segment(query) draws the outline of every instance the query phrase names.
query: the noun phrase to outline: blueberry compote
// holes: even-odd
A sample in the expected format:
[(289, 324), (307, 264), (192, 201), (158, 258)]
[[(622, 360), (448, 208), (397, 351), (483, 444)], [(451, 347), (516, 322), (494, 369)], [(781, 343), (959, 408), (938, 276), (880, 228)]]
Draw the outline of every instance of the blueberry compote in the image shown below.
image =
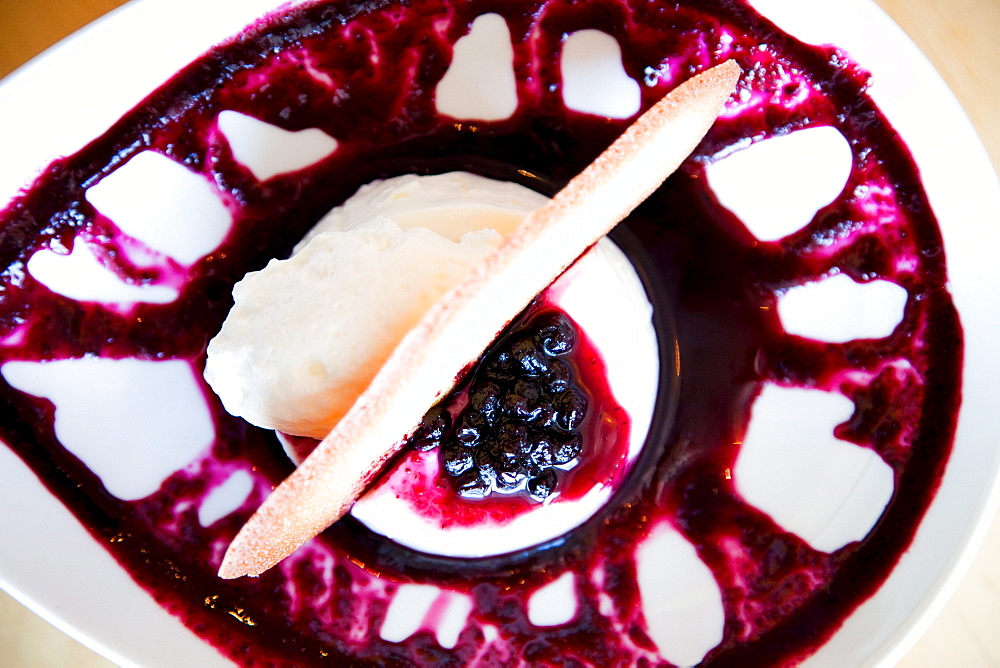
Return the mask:
[[(587, 388), (580, 384), (574, 352), (578, 336), (576, 324), (564, 313), (554, 308), (532, 307), (507, 329), (469, 374), (466, 387), (446, 403), (439, 404), (426, 415), (412, 442), (418, 449), (440, 448), (439, 458), (443, 472), (454, 480), (454, 488), (462, 498), (479, 499), (495, 494), (508, 494), (524, 490), (534, 500), (541, 501), (555, 493), (561, 471), (574, 469), (581, 454), (584, 440), (581, 432), (591, 399)], [(592, 453), (589, 459), (616, 460), (615, 452)], [(587, 359), (598, 360), (593, 350)]]
[[(746, 73), (727, 111), (683, 167), (617, 230), (614, 237), (636, 263), (654, 303), (664, 360), (679, 361), (678, 376), (664, 376), (652, 429), (633, 472), (597, 516), (561, 539), (516, 554), (469, 560), (424, 555), (401, 547), (346, 519), (259, 579), (220, 581), (215, 574), (223, 548), (272, 486), (290, 470), (273, 436), (230, 417), (203, 387), (215, 423), (214, 445), (145, 498), (124, 502), (55, 438), (53, 404), (2, 385), (2, 437), (144, 588), (220, 652), (241, 663), (503, 664), (512, 662), (615, 665), (656, 662), (656, 648), (643, 615), (633, 549), (659, 522), (669, 522), (693, 547), (720, 587), (725, 618), (721, 641), (704, 656), (704, 663), (739, 666), (796, 662), (824, 643), (847, 615), (878, 588), (908, 544), (937, 487), (951, 444), (959, 394), (961, 330), (948, 293), (940, 235), (907, 150), (865, 93), (867, 75), (835, 48), (799, 44), (738, 0), (631, 0), (467, 2), (420, 0), (399, 4), (375, 2), (319, 2), (269, 18), (187, 67), (83, 151), (56, 162), (1, 214), (0, 362), (98, 357), (187, 361), (200, 371), (204, 348), (227, 314), (233, 282), (288, 250), (321, 216), (364, 183), (383, 176), (464, 169), (552, 191), (576, 173), (626, 127), (620, 122), (572, 111), (563, 104), (558, 55), (566, 33), (594, 27), (618, 39), (626, 75), (640, 83), (644, 108), (696, 71), (733, 57)], [(727, 473), (737, 457), (753, 400), (764, 382), (837, 391), (855, 402), (854, 416), (836, 430), (838, 437), (874, 450), (894, 469), (894, 495), (871, 534), (832, 553), (818, 552), (741, 499)], [(234, 218), (233, 230), (216, 250), (190, 266), (172, 266), (184, 286), (176, 301), (121, 310), (58, 296), (24, 272), (27, 259), (41, 248), (68, 248), (88, 238), (106, 265), (135, 283), (158, 281), (158, 272), (130, 264), (119, 229), (86, 201), (86, 189), (142, 149), (160, 152), (216, 185)], [(777, 242), (759, 243), (716, 199), (704, 179), (704, 166), (738, 145), (814, 125), (832, 125), (849, 139), (854, 167), (842, 194), (801, 230)], [(904, 287), (909, 297), (901, 324), (886, 338), (827, 345), (785, 334), (775, 313), (776, 292), (835, 271), (863, 281), (882, 278)], [(436, 113), (434, 91), (476, 16), (499, 12), (510, 29), (519, 106), (508, 119), (492, 122), (459, 121)], [(237, 110), (286, 129), (320, 128), (340, 142), (335, 154), (309, 169), (260, 182), (238, 163), (215, 127), (221, 110)], [(405, 583), (431, 583), (468, 597), (468, 616), (450, 649), (424, 628), (397, 642), (379, 635), (392, 598)], [(535, 626), (525, 611), (529, 594), (567, 572), (575, 573), (576, 614), (558, 627)], [(203, 527), (195, 511), (202, 499), (233, 469), (247, 472), (254, 488), (239, 510)], [(884, 371), (901, 359), (910, 371), (902, 376)]]

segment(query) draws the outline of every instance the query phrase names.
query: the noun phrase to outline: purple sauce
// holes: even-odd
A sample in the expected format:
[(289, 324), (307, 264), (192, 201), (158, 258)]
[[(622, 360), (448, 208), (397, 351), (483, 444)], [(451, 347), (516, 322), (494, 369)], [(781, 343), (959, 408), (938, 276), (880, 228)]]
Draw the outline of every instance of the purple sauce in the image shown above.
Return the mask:
[[(864, 91), (868, 76), (835, 48), (802, 46), (737, 0), (661, 3), (635, 1), (466, 3), (415, 0), (407, 5), (322, 3), (269, 19), (189, 66), (82, 152), (54, 163), (27, 192), (0, 214), (0, 338), (27, 325), (27, 336), (0, 349), (0, 362), (98, 356), (188, 359), (201, 368), (205, 346), (228, 313), (233, 282), (288, 250), (321, 216), (368, 181), (387, 176), (464, 169), (554, 191), (599, 153), (627, 124), (568, 111), (562, 103), (557, 55), (564, 33), (596, 27), (619, 39), (627, 74), (641, 82), (644, 108), (691, 74), (732, 56), (743, 66), (745, 103), (719, 121), (683, 167), (612, 235), (638, 267), (655, 307), (663, 371), (657, 409), (645, 450), (606, 508), (577, 530), (536, 549), (476, 561), (422, 555), (371, 533), (349, 518), (331, 527), (311, 548), (333, 561), (329, 572), (309, 558), (292, 558), (255, 580), (218, 580), (211, 546), (228, 542), (274, 483), (291, 470), (274, 436), (227, 414), (206, 388), (218, 435), (211, 451), (140, 502), (122, 502), (58, 443), (53, 432), (53, 405), (1, 384), (0, 435), (144, 588), (200, 636), (240, 664), (463, 664), (473, 659), (490, 624), (503, 634), (477, 661), (505, 664), (503, 651), (532, 663), (632, 664), (643, 650), (656, 651), (642, 617), (632, 550), (658, 520), (668, 520), (693, 544), (721, 587), (725, 614), (724, 640), (704, 658), (707, 665), (794, 664), (820, 647), (848, 615), (880, 586), (907, 547), (937, 487), (950, 450), (960, 392), (961, 330), (948, 292), (941, 238), (909, 153)], [(155, 149), (211, 178), (225, 193), (235, 217), (234, 231), (218, 250), (191, 268), (181, 297), (169, 306), (142, 305), (128, 315), (54, 294), (21, 270), (33, 252), (57, 242), (70, 247), (76, 234), (107, 235), (112, 252), (117, 231), (84, 200), (84, 188), (142, 149)], [(818, 552), (742, 500), (725, 474), (736, 460), (752, 401), (764, 381), (841, 391), (856, 403), (855, 414), (836, 435), (877, 451), (895, 471), (895, 494), (876, 528), (863, 540), (830, 554)], [(703, 166), (732, 144), (816, 125), (834, 125), (848, 138), (855, 159), (844, 193), (802, 230), (776, 243), (758, 243), (706, 188)], [(878, 278), (896, 282), (910, 293), (903, 321), (889, 338), (832, 345), (785, 335), (775, 313), (775, 291), (819, 277), (835, 268), (862, 282)], [(520, 105), (513, 118), (495, 123), (457, 124), (436, 114), (431, 93), (451, 60), (452, 46), (479, 14), (501, 12), (512, 32)], [(223, 109), (238, 110), (288, 129), (319, 127), (341, 142), (334, 156), (309, 170), (259, 183), (237, 162), (215, 129), (215, 117)], [(377, 635), (388, 604), (377, 581), (432, 583), (469, 593), (474, 606), (456, 649), (444, 651), (427, 631), (393, 644)], [(541, 629), (527, 622), (527, 594), (567, 569), (577, 574), (578, 613), (567, 625)], [(256, 490), (238, 512), (202, 528), (193, 509), (227, 470), (253, 465)], [(889, 359), (907, 359), (914, 370), (904, 381), (886, 372), (864, 387), (842, 381), (846, 369), (876, 371)], [(865, 189), (884, 189), (879, 226), (865, 211)], [(337, 93), (301, 66), (307, 54), (312, 68), (328, 74)], [(602, 614), (598, 594), (611, 596), (613, 624)], [(601, 592), (588, 575), (598, 567), (604, 572)], [(675, 342), (683, 373), (672, 376)], [(362, 641), (350, 634), (356, 624), (368, 625)]]
[[(546, 303), (546, 293), (510, 324), (463, 380), (463, 387), (430, 411), (412, 440), (419, 449), (437, 447), (443, 473), (452, 479), (452, 487), (460, 497), (501, 506), (493, 511), (512, 516), (535, 505), (515, 502), (510, 510), (502, 510), (516, 495), (540, 502), (557, 493), (560, 499), (579, 499), (597, 484), (614, 486), (627, 469), (629, 418), (611, 393), (604, 364), (597, 349), (566, 313)], [(460, 517), (466, 507), (476, 516), (475, 505), (458, 503)]]

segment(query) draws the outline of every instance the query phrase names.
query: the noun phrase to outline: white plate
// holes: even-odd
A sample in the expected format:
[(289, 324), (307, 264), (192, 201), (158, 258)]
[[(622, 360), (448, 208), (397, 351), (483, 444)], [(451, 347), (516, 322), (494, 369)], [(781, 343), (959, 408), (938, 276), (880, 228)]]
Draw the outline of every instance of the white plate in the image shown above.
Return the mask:
[[(1000, 244), (1000, 226), (983, 224), (983, 212), (1000, 211), (1000, 194), (993, 171), (967, 120), (947, 88), (915, 47), (876, 7), (862, 0), (804, 3), (793, 0), (757, 0), (754, 5), (782, 28), (810, 43), (836, 43), (876, 77), (871, 93), (915, 155), (945, 238), (951, 289), (965, 329), (964, 401), (955, 446), (944, 480), (912, 546), (881, 590), (855, 613), (810, 663), (816, 665), (850, 665), (896, 661), (923, 631), (964, 572), (996, 506), (1000, 415), (992, 408), (994, 379), (1000, 370), (992, 339), (1000, 324), (1000, 268), (991, 255)], [(0, 85), (0, 201), (5, 201), (55, 157), (72, 153), (101, 132), (179, 68), (274, 5), (273, 0), (138, 0), (116, 11), (13, 74)], [(18, 547), (0, 552), (0, 584), (17, 598), (73, 636), (118, 663), (212, 665), (226, 661), (152, 601), (7, 449), (0, 447), (0, 502), (7, 511), (0, 533), (5, 545)], [(63, 99), (90, 101), (73, 105), (50, 104), (56, 90)]]

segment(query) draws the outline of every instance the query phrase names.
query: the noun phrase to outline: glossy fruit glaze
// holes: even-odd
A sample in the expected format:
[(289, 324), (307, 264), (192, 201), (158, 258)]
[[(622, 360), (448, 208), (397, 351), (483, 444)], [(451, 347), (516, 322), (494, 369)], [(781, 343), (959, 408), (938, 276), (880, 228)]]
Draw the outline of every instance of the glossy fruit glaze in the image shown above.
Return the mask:
[[(540, 302), (514, 322), (468, 374), (465, 387), (427, 414), (413, 441), (417, 449), (438, 447), (442, 472), (453, 480), (453, 488), (462, 498), (501, 500), (514, 494), (540, 502), (560, 490), (560, 497), (578, 498), (596, 483), (613, 485), (627, 455), (628, 416), (612, 397), (599, 354), (579, 333), (569, 316)], [(586, 483), (573, 485), (580, 464)]]
[[(226, 414), (205, 387), (218, 435), (204, 458), (172, 476), (156, 494), (131, 503), (116, 498), (53, 437), (53, 404), (2, 386), (2, 437), (139, 583), (198, 634), (239, 663), (504, 664), (519, 656), (532, 663), (621, 665), (654, 661), (655, 649), (642, 615), (632, 549), (658, 520), (667, 520), (693, 544), (722, 589), (725, 623), (722, 642), (705, 657), (706, 664), (739, 666), (796, 662), (824, 643), (847, 615), (878, 588), (909, 543), (934, 492), (949, 454), (959, 396), (962, 333), (949, 296), (940, 236), (909, 153), (866, 94), (867, 75), (837, 48), (802, 46), (737, 0), (459, 3), (416, 0), (406, 4), (323, 2), (268, 18), (187, 68), (80, 153), (57, 161), (2, 214), (0, 333), (27, 332), (5, 340), (0, 360), (48, 360), (90, 355), (189, 360), (200, 370), (205, 346), (228, 313), (232, 283), (273, 257), (284, 256), (321, 215), (368, 181), (385, 176), (464, 169), (552, 191), (592, 160), (627, 124), (569, 111), (562, 103), (557, 57), (564, 33), (596, 27), (618, 38), (626, 70), (641, 86), (646, 107), (692, 73), (732, 56), (746, 73), (726, 113), (682, 168), (613, 234), (639, 270), (654, 303), (663, 372), (657, 410), (645, 450), (609, 504), (578, 530), (533, 550), (475, 561), (434, 557), (399, 547), (347, 519), (260, 579), (221, 581), (215, 575), (220, 552), (271, 487), (291, 470), (273, 436)], [(730, 477), (753, 400), (764, 381), (839, 391), (855, 401), (856, 411), (837, 436), (874, 449), (895, 471), (895, 495), (869, 537), (830, 554), (815, 551), (740, 498)], [(160, 151), (216, 182), (236, 220), (233, 232), (218, 250), (183, 272), (186, 282), (179, 300), (166, 306), (142, 305), (129, 314), (57, 296), (25, 274), (24, 263), (39, 247), (70, 246), (78, 233), (97, 239), (116, 272), (135, 280), (156, 280), (155, 272), (128, 264), (113, 226), (85, 201), (84, 189), (144, 147)], [(850, 140), (854, 162), (847, 188), (803, 230), (775, 243), (758, 242), (717, 201), (703, 179), (705, 165), (735, 145), (812, 125), (834, 125)], [(903, 322), (889, 338), (828, 345), (784, 334), (775, 313), (776, 292), (836, 269), (860, 281), (882, 278), (904, 286), (909, 295)], [(502, 13), (511, 31), (520, 105), (512, 118), (492, 123), (457, 122), (437, 115), (431, 93), (452, 59), (452, 45), (483, 12)], [(288, 129), (319, 127), (341, 142), (334, 156), (309, 170), (260, 183), (235, 160), (213, 124), (222, 109), (235, 109)], [(393, 644), (377, 634), (392, 593), (404, 582), (433, 583), (470, 595), (473, 609), (454, 649), (444, 650), (427, 631)], [(577, 574), (578, 614), (562, 627), (533, 627), (524, 612), (527, 594), (567, 570)], [(221, 477), (238, 468), (253, 471), (255, 490), (239, 511), (205, 528), (192, 508)], [(882, 369), (895, 358), (909, 361), (914, 371), (904, 380)], [(870, 193), (880, 193), (874, 214)]]

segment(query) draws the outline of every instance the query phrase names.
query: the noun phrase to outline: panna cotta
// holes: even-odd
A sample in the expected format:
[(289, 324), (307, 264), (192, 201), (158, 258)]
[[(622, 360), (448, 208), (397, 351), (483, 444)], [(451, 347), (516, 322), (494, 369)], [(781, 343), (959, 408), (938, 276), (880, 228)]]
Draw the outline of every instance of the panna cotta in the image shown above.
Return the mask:
[[(591, 364), (598, 364), (598, 374), (606, 374), (607, 385), (596, 392), (590, 410), (582, 453), (562, 468), (569, 471), (578, 466), (582, 473), (573, 479), (572, 490), (557, 486), (554, 494), (534, 502), (519, 481), (507, 494), (495, 494), (481, 501), (461, 498), (440, 470), (441, 449), (407, 451), (380, 483), (354, 505), (350, 514), (374, 531), (411, 548), (428, 553), (457, 557), (480, 557), (522, 550), (558, 537), (583, 523), (609, 499), (642, 449), (653, 416), (660, 370), (656, 333), (651, 320), (652, 310), (641, 282), (626, 256), (606, 238), (574, 265), (546, 293), (547, 302), (570, 315), (591, 346)], [(587, 467), (586, 462), (601, 462)]]
[[(219, 334), (209, 343), (205, 377), (230, 412), (260, 426), (276, 429), (291, 458), (298, 463), (313, 443), (295, 436), (321, 439), (355, 400), (391, 350), (429, 306), (452, 286), (532, 209), (544, 203), (546, 197), (521, 185), (461, 172), (427, 176), (407, 175), (369, 184), (326, 216), (299, 242), (289, 260), (273, 260), (262, 270), (247, 276), (234, 287), (234, 304)], [(574, 482), (574, 494), (525, 492), (535, 479), (517, 472), (503, 494), (490, 501), (462, 497), (444, 474), (440, 450), (407, 450), (375, 487), (350, 512), (372, 530), (413, 549), (446, 556), (479, 557), (521, 550), (557, 537), (582, 523), (606, 502), (641, 449), (652, 417), (659, 375), (658, 348), (646, 291), (627, 257), (610, 240), (604, 239), (565, 273), (545, 294), (550, 306), (567, 313), (589, 345), (590, 364), (606, 377), (609, 407), (591, 418), (584, 445), (555, 464), (567, 471), (581, 460), (615, 458), (610, 464)], [(534, 416), (526, 423), (540, 440)], [(455, 504), (469, 507), (454, 513)]]

